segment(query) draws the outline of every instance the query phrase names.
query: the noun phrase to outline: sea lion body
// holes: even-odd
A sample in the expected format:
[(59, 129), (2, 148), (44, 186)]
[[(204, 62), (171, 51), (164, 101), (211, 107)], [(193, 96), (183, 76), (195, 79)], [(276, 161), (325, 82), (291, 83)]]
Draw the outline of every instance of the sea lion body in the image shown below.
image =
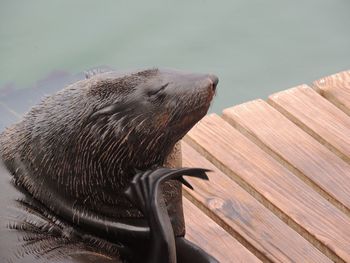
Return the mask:
[[(182, 138), (193, 125), (205, 115), (215, 92), (217, 79), (214, 75), (191, 74), (183, 72), (168, 70), (151, 69), (133, 72), (109, 72), (96, 75), (68, 86), (61, 91), (45, 99), (26, 114), (20, 122), (6, 129), (0, 136), (0, 156), (13, 176), (15, 185), (20, 188), (42, 206), (38, 211), (43, 214), (43, 209), (62, 218), (66, 223), (84, 229), (84, 225), (79, 221), (87, 215), (103, 220), (144, 218), (142, 214), (125, 196), (124, 191), (135, 174), (135, 170), (145, 170), (163, 165), (177, 142)], [(164, 185), (164, 197), (176, 236), (184, 236), (184, 227), (181, 198), (181, 182), (173, 181)], [(67, 207), (74, 210), (74, 217), (65, 212)]]
[(0, 262), (9, 263), (90, 263), (98, 262), (101, 263), (126, 263), (120, 258), (119, 247), (112, 243), (92, 235), (88, 235), (78, 229), (72, 227), (72, 224), (60, 219), (48, 209), (33, 198), (26, 191), (16, 188), (12, 180), (12, 176), (4, 166), (0, 163)]

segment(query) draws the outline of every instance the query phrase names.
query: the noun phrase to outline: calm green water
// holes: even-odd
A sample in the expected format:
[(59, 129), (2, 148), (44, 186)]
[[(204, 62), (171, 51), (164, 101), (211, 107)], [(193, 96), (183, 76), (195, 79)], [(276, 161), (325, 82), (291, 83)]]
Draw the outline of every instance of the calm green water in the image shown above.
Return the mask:
[(212, 110), (218, 112), (225, 107), (252, 99), (266, 96), (276, 91), (285, 89), (301, 83), (307, 83), (320, 77), (350, 68), (350, 0), (300, 0), (294, 1), (272, 0), (237, 0), (215, 1), (211, 0), (145, 1), (115, 0), (111, 1), (61, 0), (22, 1), (0, 0), (0, 87), (11, 84), (20, 87), (28, 87), (54, 70), (65, 70), (74, 74), (99, 65), (109, 65), (116, 69), (125, 69), (145, 67), (169, 67), (201, 72), (211, 72), (217, 74), (220, 79), (218, 94)]

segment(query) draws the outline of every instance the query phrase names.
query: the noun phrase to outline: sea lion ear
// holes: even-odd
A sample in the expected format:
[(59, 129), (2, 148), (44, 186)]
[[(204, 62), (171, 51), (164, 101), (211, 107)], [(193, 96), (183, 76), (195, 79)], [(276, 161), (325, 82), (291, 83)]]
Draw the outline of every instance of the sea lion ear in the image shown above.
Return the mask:
[(88, 121), (90, 122), (98, 118), (98, 117), (110, 115), (110, 116), (114, 114), (119, 113), (121, 117), (126, 115), (132, 111), (132, 102), (127, 102), (129, 103), (124, 102), (126, 103), (117, 103), (108, 105), (94, 112), (89, 116)]
[(84, 71), (85, 78), (88, 79), (96, 75), (109, 72), (113, 71), (112, 68), (106, 67), (97, 67), (99, 68), (94, 68)]
[(99, 116), (108, 115), (112, 115), (114, 113), (118, 112), (118, 111), (123, 109), (125, 107), (120, 106), (116, 104), (111, 104), (113, 105), (109, 105), (91, 114), (88, 119), (90, 121), (97, 119)]

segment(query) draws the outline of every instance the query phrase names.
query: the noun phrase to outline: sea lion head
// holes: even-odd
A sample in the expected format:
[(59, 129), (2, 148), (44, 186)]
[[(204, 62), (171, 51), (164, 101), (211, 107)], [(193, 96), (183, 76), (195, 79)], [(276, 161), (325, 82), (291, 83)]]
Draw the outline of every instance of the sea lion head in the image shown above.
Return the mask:
[(107, 139), (117, 147), (109, 153), (109, 157), (114, 156), (115, 161), (121, 160), (124, 153), (117, 150), (122, 146), (127, 150), (128, 158), (127, 165), (139, 169), (146, 169), (153, 165), (159, 165), (164, 159), (177, 141), (181, 139), (207, 112), (216, 90), (218, 79), (215, 75), (195, 74), (172, 70), (149, 69), (136, 72), (131, 74), (107, 73), (95, 76), (97, 85), (91, 86), (89, 93), (98, 103), (92, 114), (89, 116), (86, 128), (92, 131), (92, 136), (99, 140), (106, 141), (105, 134), (109, 133), (113, 136)]
[[(123, 211), (122, 207), (131, 206), (124, 196), (123, 191), (135, 174), (135, 169), (144, 170), (162, 165), (175, 144), (179, 140), (206, 114), (215, 93), (218, 78), (213, 75), (188, 73), (174, 70), (148, 69), (130, 72), (110, 72), (98, 74), (70, 85), (53, 95), (46, 98), (26, 114), (21, 121), (6, 131), (2, 137), (1, 155), (7, 165), (13, 173), (18, 184), (23, 186), (31, 194), (39, 200), (47, 194), (54, 197), (61, 196), (74, 201), (76, 205), (80, 205), (96, 211), (101, 210), (103, 206), (107, 207), (104, 211)], [(26, 172), (20, 170), (16, 160), (20, 161)], [(121, 209), (110, 209), (115, 206)]]

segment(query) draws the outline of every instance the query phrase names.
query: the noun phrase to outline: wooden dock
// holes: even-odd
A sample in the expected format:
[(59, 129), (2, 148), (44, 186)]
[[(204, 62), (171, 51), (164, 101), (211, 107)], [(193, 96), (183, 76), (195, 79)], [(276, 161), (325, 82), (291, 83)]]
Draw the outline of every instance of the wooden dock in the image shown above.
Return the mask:
[[(184, 166), (194, 166), (207, 167), (215, 172), (209, 174), (210, 182), (191, 180), (196, 191), (186, 191), (185, 196), (202, 211), (185, 201), (189, 237), (210, 251), (222, 262), (350, 262), (350, 71), (336, 74), (314, 82), (311, 86), (303, 85), (271, 95), (267, 101), (259, 99), (226, 109), (221, 116), (214, 114), (207, 116), (189, 132), (183, 143)], [(204, 212), (208, 217), (199, 215)]]
[[(271, 95), (266, 101), (260, 99), (229, 108), (224, 110), (222, 115), (212, 114), (207, 116), (191, 130), (182, 143), (183, 155), (183, 166), (194, 167), (203, 167), (213, 170), (209, 174), (210, 182), (188, 178), (195, 190), (185, 190), (184, 202), (187, 228), (187, 237), (211, 253), (221, 262), (350, 262), (350, 71), (339, 73), (316, 81), (309, 86), (303, 85)], [(0, 129), (22, 114), (25, 103), (31, 104), (35, 101), (18, 103), (18, 95), (0, 100)]]

